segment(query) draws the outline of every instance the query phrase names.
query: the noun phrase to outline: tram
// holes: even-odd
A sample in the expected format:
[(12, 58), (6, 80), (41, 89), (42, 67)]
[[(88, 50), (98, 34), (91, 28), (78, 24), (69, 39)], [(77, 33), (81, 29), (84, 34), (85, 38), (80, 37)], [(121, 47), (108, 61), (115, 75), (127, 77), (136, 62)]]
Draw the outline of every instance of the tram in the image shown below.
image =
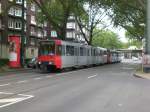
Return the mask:
[(56, 39), (51, 39), (53, 40), (43, 40), (39, 42), (39, 46), (38, 61), (38, 68), (43, 71), (59, 70), (65, 68), (69, 68), (73, 67), (74, 68), (78, 68), (84, 66), (90, 66), (97, 65), (120, 62), (121, 60), (119, 53), (119, 52), (112, 50), (107, 50), (106, 48), (96, 47), (91, 46), (73, 42), (60, 40)]

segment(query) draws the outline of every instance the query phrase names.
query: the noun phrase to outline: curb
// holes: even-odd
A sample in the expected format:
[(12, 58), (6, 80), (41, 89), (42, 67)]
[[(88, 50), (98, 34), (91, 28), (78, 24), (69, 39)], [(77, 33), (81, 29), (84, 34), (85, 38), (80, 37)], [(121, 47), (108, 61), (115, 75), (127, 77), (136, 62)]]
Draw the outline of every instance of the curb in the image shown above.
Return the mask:
[(145, 75), (133, 74), (133, 76), (139, 78), (146, 79), (150, 80), (150, 76), (146, 75), (148, 76)]
[(138, 78), (147, 79), (139, 75), (135, 74), (133, 74), (133, 76)]

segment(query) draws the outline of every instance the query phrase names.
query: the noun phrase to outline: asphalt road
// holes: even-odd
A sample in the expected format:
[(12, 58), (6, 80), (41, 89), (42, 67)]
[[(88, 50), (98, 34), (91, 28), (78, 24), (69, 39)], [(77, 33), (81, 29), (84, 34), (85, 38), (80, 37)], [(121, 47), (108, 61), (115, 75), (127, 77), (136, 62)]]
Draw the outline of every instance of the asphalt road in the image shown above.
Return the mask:
[(29, 73), (25, 73), (11, 74), (4, 76), (0, 76), (0, 112), (150, 112), (150, 81), (146, 79), (137, 78), (132, 75), (135, 71), (136, 65), (125, 63), (124, 64), (120, 63), (121, 64), (116, 64), (101, 66), (90, 68), (71, 71), (60, 73), (48, 73), (42, 74), (35, 71)]

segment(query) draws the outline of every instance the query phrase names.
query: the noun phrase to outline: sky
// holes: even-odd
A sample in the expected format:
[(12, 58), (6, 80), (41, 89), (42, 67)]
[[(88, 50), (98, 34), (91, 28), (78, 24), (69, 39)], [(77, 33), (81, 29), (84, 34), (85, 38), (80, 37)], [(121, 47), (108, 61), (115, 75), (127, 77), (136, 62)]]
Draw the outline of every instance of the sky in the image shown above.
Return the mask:
[(125, 34), (126, 30), (124, 28), (120, 27), (114, 27), (112, 22), (111, 21), (111, 20), (107, 15), (103, 20), (108, 27), (106, 28), (108, 29), (114, 32), (114, 33), (118, 34), (119, 39), (123, 42), (126, 43), (127, 43), (128, 40), (126, 39)]
[[(97, 19), (95, 20), (102, 19), (103, 23), (102, 21), (103, 25), (101, 24), (100, 24), (96, 27), (100, 28), (104, 28), (105, 25), (109, 27), (105, 28), (108, 29), (117, 34), (118, 34), (119, 39), (123, 42), (126, 43), (127, 43), (128, 40), (125, 38), (125, 32), (126, 32), (124, 28), (120, 27), (117, 27), (117, 28), (113, 26), (113, 22), (112, 24), (110, 17), (106, 15), (108, 14), (104, 13), (104, 14), (102, 17), (100, 13), (100, 16), (99, 13), (96, 17)], [(85, 5), (85, 8), (88, 12), (89, 6), (88, 5)], [(102, 14), (104, 11), (105, 13), (104, 9), (101, 9)]]
[(128, 41), (125, 37), (125, 30), (122, 28), (117, 27), (119, 28), (117, 28), (111, 27), (107, 28), (109, 29), (117, 34), (118, 34), (119, 37), (121, 41), (126, 43)]

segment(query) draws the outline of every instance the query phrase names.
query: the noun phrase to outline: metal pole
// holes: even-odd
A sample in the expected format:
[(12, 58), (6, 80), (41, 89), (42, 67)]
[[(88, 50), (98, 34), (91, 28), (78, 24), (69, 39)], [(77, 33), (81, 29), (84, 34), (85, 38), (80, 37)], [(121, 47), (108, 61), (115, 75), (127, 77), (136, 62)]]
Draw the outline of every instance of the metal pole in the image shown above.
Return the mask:
[(150, 54), (150, 0), (147, 0), (147, 18), (146, 31), (146, 47), (145, 45), (146, 49), (145, 47), (146, 53), (146, 54)]
[(147, 6), (146, 10), (147, 8), (146, 13), (147, 13), (146, 16), (146, 26), (145, 33), (146, 31), (145, 35), (146, 33), (145, 38), (145, 54), (143, 56), (142, 67), (144, 72), (146, 73), (150, 73), (150, 0), (145, 1), (147, 2), (146, 5)]
[(25, 10), (24, 6), (25, 0), (22, 0), (22, 26), (21, 39), (21, 66), (24, 67), (25, 62), (25, 58), (24, 54), (25, 50), (25, 43), (23, 42), (25, 42), (24, 29), (25, 24), (24, 15)]

